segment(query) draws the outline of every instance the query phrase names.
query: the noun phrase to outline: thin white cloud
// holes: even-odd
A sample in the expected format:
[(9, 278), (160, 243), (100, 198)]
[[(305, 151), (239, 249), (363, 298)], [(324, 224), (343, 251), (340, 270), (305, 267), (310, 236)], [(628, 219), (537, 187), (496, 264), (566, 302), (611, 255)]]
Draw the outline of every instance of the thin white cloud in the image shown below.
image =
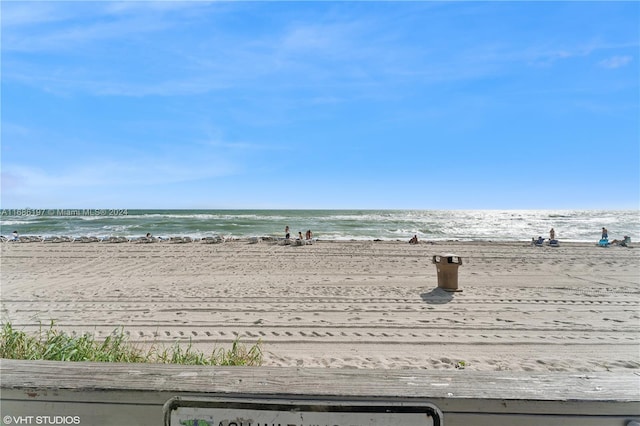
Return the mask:
[(204, 0), (178, 1), (172, 1), (145, 0), (141, 1), (127, 1), (107, 2), (103, 12), (114, 15), (123, 15), (145, 13), (170, 13), (188, 11), (195, 11), (196, 13), (204, 7), (208, 7), (212, 2)]
[(211, 147), (222, 148), (233, 150), (253, 151), (277, 150), (282, 149), (273, 146), (267, 145), (263, 145), (254, 143), (240, 142), (227, 142), (215, 140), (211, 140), (204, 143), (206, 145)]
[[(207, 149), (213, 148), (215, 152), (224, 152), (231, 155), (236, 154), (242, 155), (255, 152), (260, 153), (267, 151), (280, 151), (285, 147), (268, 143), (252, 142), (245, 141), (229, 140), (224, 135), (224, 126), (216, 125), (212, 123), (207, 123), (202, 125), (202, 131), (205, 135), (203, 139), (196, 144), (207, 147)], [(225, 151), (220, 151), (220, 149)]]
[(358, 54), (352, 50), (351, 45), (359, 36), (356, 23), (349, 23), (343, 22), (332, 24), (299, 24), (291, 27), (282, 35), (282, 39), (276, 41), (276, 46), (282, 53), (285, 52), (289, 54), (318, 54), (329, 55), (336, 54), (341, 56), (347, 53)]
[[(444, 82), (465, 81), (513, 72), (513, 64), (549, 66), (572, 57), (588, 56), (596, 50), (622, 47), (593, 42), (561, 45), (550, 41), (523, 46), (511, 41), (478, 40), (457, 50), (438, 49), (428, 40), (418, 45), (405, 45), (403, 30), (379, 31), (388, 26), (383, 19), (357, 15), (338, 16), (328, 12), (315, 20), (303, 19), (257, 37), (247, 37), (242, 32), (210, 30), (195, 44), (178, 39), (156, 45), (150, 50), (140, 45), (140, 58), (132, 57), (127, 61), (145, 72), (131, 74), (126, 67), (122, 67), (117, 56), (109, 57), (113, 66), (90, 68), (74, 64), (98, 62), (103, 52), (107, 57), (112, 50), (101, 48), (102, 42), (125, 40), (134, 45), (142, 34), (144, 40), (153, 33), (183, 27), (189, 19), (197, 19), (203, 8), (211, 8), (208, 2), (143, 2), (106, 3), (97, 9), (84, 10), (92, 19), (73, 21), (61, 28), (45, 28), (36, 36), (30, 35), (28, 29), (7, 34), (2, 49), (60, 51), (71, 54), (73, 60), (59, 63), (53, 72), (18, 62), (17, 57), (4, 57), (3, 78), (37, 86), (56, 94), (81, 92), (105, 96), (156, 96), (196, 95), (238, 88), (285, 93), (288, 89), (325, 88), (324, 92), (315, 95), (313, 99), (335, 99), (339, 89), (343, 99), (391, 95), (398, 92), (399, 85), (432, 85)], [(601, 63), (605, 68), (625, 66), (631, 57), (615, 57)], [(156, 64), (154, 69), (147, 68), (149, 63)]]
[(627, 56), (614, 56), (601, 61), (599, 63), (600, 66), (605, 68), (612, 69), (623, 67), (629, 64), (633, 60), (632, 56), (625, 55)]
[(14, 193), (45, 193), (52, 190), (58, 191), (63, 190), (73, 191), (78, 188), (97, 188), (101, 187), (163, 185), (200, 180), (229, 175), (234, 173), (236, 169), (232, 164), (220, 159), (215, 161), (197, 161), (178, 157), (172, 160), (161, 160), (145, 158), (135, 161), (118, 161), (112, 160), (84, 162), (62, 169), (49, 170), (42, 168), (17, 164), (5, 165), (2, 175), (3, 194), (10, 196)]
[(2, 25), (4, 29), (2, 51), (34, 52), (69, 52), (100, 41), (128, 40), (137, 35), (162, 31), (173, 27), (179, 23), (184, 24), (185, 19), (198, 19), (198, 10), (209, 5), (205, 2), (191, 1), (184, 2), (152, 1), (128, 2), (28, 2), (24, 4), (17, 2), (8, 2), (2, 6)]
[(16, 31), (5, 33), (2, 50), (9, 52), (14, 51), (29, 53), (45, 51), (50, 52), (72, 52), (98, 41), (110, 40), (127, 40), (135, 35), (159, 31), (167, 28), (169, 24), (159, 21), (154, 21), (141, 17), (124, 19), (114, 22), (100, 22), (89, 25), (85, 24), (71, 24), (62, 29), (44, 29)]
[(2, 7), (1, 21), (3, 29), (12, 29), (19, 27), (37, 25), (65, 20), (72, 16), (69, 9), (59, 7), (53, 3), (40, 2), (36, 5), (32, 2), (3, 2)]

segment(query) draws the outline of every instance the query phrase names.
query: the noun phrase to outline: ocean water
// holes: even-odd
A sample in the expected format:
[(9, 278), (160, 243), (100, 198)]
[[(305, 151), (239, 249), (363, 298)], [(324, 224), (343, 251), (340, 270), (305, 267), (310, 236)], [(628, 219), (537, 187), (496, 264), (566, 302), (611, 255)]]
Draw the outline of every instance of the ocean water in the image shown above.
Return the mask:
[(2, 209), (0, 213), (0, 234), (6, 236), (15, 230), (21, 235), (58, 236), (92, 236), (103, 237), (114, 236), (139, 237), (149, 232), (155, 236), (190, 236), (196, 238), (216, 235), (239, 238), (262, 236), (284, 237), (285, 225), (290, 227), (292, 236), (312, 230), (314, 237), (327, 240), (407, 240), (416, 234), (420, 240), (442, 241), (447, 240), (472, 241), (530, 241), (532, 237), (542, 236), (548, 238), (550, 229), (554, 228), (560, 241), (591, 242), (599, 240), (602, 226), (607, 227), (611, 239), (630, 236), (633, 241), (640, 241), (640, 210), (615, 211), (607, 210), (363, 210), (143, 210), (121, 209), (117, 210), (79, 209)]

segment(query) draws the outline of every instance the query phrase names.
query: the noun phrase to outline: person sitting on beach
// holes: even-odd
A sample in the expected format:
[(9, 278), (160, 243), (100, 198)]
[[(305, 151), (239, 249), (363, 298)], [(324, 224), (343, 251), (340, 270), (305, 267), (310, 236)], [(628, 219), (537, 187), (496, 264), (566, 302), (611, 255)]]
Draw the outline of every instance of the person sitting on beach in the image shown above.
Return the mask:
[(9, 241), (17, 241), (19, 240), (19, 236), (17, 231), (13, 231), (11, 240)]
[(543, 244), (544, 240), (544, 238), (540, 236), (539, 236), (537, 240), (533, 240), (534, 244), (537, 246), (541, 246)]
[(303, 236), (300, 230), (298, 237), (299, 240), (303, 240)]
[(415, 235), (410, 239), (409, 243), (412, 244), (418, 244), (418, 240), (417, 235)]
[(609, 244), (613, 244), (618, 245), (623, 247), (627, 247), (630, 242), (630, 237), (625, 235), (623, 240), (619, 240), (615, 239)]
[(152, 234), (151, 233), (147, 233), (146, 236), (146, 238), (152, 238)]

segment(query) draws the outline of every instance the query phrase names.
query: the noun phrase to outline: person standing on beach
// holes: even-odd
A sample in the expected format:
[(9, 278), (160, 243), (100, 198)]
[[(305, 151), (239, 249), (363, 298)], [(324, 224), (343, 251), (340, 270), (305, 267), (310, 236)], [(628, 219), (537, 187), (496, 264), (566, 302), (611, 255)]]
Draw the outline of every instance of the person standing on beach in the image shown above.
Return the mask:
[(604, 239), (608, 239), (608, 232), (606, 228), (604, 227), (602, 227), (602, 237), (600, 238)]
[(290, 239), (290, 230), (288, 224), (285, 228), (285, 239)]
[(550, 233), (550, 240), (555, 240), (555, 233), (554, 228), (551, 228)]

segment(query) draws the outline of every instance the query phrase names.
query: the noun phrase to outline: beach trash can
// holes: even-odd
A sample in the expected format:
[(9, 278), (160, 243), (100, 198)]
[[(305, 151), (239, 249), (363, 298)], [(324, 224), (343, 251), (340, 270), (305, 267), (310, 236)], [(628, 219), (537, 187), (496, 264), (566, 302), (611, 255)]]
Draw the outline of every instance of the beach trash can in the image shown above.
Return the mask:
[(458, 289), (458, 269), (461, 264), (462, 266), (462, 257), (452, 254), (443, 254), (441, 255), (434, 255), (432, 259), (433, 263), (436, 265), (437, 271), (438, 287), (448, 291), (456, 292), (457, 291), (463, 291)]

